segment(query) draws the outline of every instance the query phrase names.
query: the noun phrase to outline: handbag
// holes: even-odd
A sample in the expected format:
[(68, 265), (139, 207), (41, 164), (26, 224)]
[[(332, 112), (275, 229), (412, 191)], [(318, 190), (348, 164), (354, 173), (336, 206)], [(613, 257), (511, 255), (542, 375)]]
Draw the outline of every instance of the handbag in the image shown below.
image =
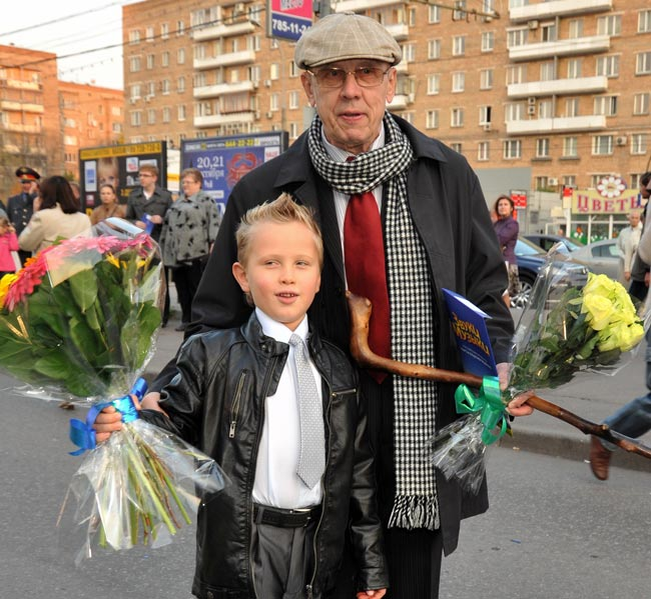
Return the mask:
[(17, 272), (22, 269), (22, 264), (18, 251), (12, 251), (10, 252), (14, 263), (15, 271)]

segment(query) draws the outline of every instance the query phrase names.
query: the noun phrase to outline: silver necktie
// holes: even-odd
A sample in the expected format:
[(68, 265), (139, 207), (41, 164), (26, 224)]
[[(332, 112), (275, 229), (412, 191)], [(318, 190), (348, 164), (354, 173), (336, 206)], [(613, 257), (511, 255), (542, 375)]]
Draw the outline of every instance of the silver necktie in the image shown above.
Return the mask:
[(317, 389), (315, 378), (308, 359), (307, 348), (299, 335), (292, 334), (288, 343), (294, 347), (294, 358), (297, 374), (297, 396), (299, 408), (300, 432), (300, 453), (297, 474), (310, 490), (319, 482), (325, 468), (325, 442), (322, 405)]

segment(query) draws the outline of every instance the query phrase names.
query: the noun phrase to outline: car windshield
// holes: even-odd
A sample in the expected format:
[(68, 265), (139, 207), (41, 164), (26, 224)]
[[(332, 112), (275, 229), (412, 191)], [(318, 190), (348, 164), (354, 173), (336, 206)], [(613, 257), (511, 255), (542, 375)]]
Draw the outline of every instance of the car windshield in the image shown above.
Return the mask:
[(514, 252), (518, 256), (533, 255), (538, 255), (546, 253), (544, 250), (535, 244), (525, 239), (519, 238), (516, 243)]

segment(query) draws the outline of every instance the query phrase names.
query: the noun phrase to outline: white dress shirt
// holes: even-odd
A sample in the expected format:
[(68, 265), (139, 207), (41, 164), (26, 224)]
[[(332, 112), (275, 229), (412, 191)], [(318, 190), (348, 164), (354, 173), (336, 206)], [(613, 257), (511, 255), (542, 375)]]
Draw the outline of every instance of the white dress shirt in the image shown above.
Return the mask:
[[(293, 356), (294, 348), (290, 345), (288, 357), (275, 394), (265, 399), (265, 412), (263, 428), (258, 450), (256, 471), (252, 495), (254, 502), (264, 505), (287, 509), (303, 508), (320, 504), (322, 499), (322, 486), (320, 482), (309, 490), (296, 473), (300, 451), (300, 432), (298, 398), (296, 392), (297, 375)], [(256, 315), (262, 327), (264, 334), (280, 342), (288, 343), (292, 334), (297, 334), (305, 341), (308, 335), (308, 322), (307, 315), (294, 331), (272, 319), (256, 307)], [(321, 378), (311, 359), (310, 364), (316, 380), (317, 391), (322, 402), (322, 389)]]

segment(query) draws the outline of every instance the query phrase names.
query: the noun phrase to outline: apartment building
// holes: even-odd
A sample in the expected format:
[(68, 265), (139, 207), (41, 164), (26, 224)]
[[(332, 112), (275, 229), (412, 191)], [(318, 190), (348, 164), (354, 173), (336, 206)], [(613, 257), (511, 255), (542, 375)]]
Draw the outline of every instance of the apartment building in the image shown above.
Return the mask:
[[(647, 0), (573, 0), (529, 1), (462, 0), (432, 4), (389, 0), (343, 0), (332, 4), (332, 10), (360, 12), (379, 20), (391, 31), (403, 48), (396, 95), (389, 108), (434, 138), (438, 138), (466, 156), (476, 170), (503, 178), (506, 172), (525, 174), (526, 190), (560, 191), (562, 186), (594, 188), (604, 175), (617, 175), (633, 188), (639, 174), (650, 167), (651, 11)], [(293, 42), (267, 38), (265, 2), (195, 1), (188, 5), (167, 0), (151, 0), (123, 7), (126, 110), (125, 142), (167, 139), (175, 145), (182, 139), (286, 129), (293, 141), (305, 128), (313, 114), (303, 95), (299, 71), (293, 63)]]
[(124, 91), (85, 84), (59, 81), (59, 107), (61, 114), (63, 136), (64, 172), (75, 180), (79, 181), (79, 149), (88, 147), (110, 145), (123, 142), (124, 105)]
[(56, 55), (12, 46), (0, 45), (0, 193), (3, 200), (20, 190), (14, 173), (16, 168), (26, 164), (43, 174), (47, 173), (51, 164), (61, 164), (62, 158), (57, 104), (58, 90)]

